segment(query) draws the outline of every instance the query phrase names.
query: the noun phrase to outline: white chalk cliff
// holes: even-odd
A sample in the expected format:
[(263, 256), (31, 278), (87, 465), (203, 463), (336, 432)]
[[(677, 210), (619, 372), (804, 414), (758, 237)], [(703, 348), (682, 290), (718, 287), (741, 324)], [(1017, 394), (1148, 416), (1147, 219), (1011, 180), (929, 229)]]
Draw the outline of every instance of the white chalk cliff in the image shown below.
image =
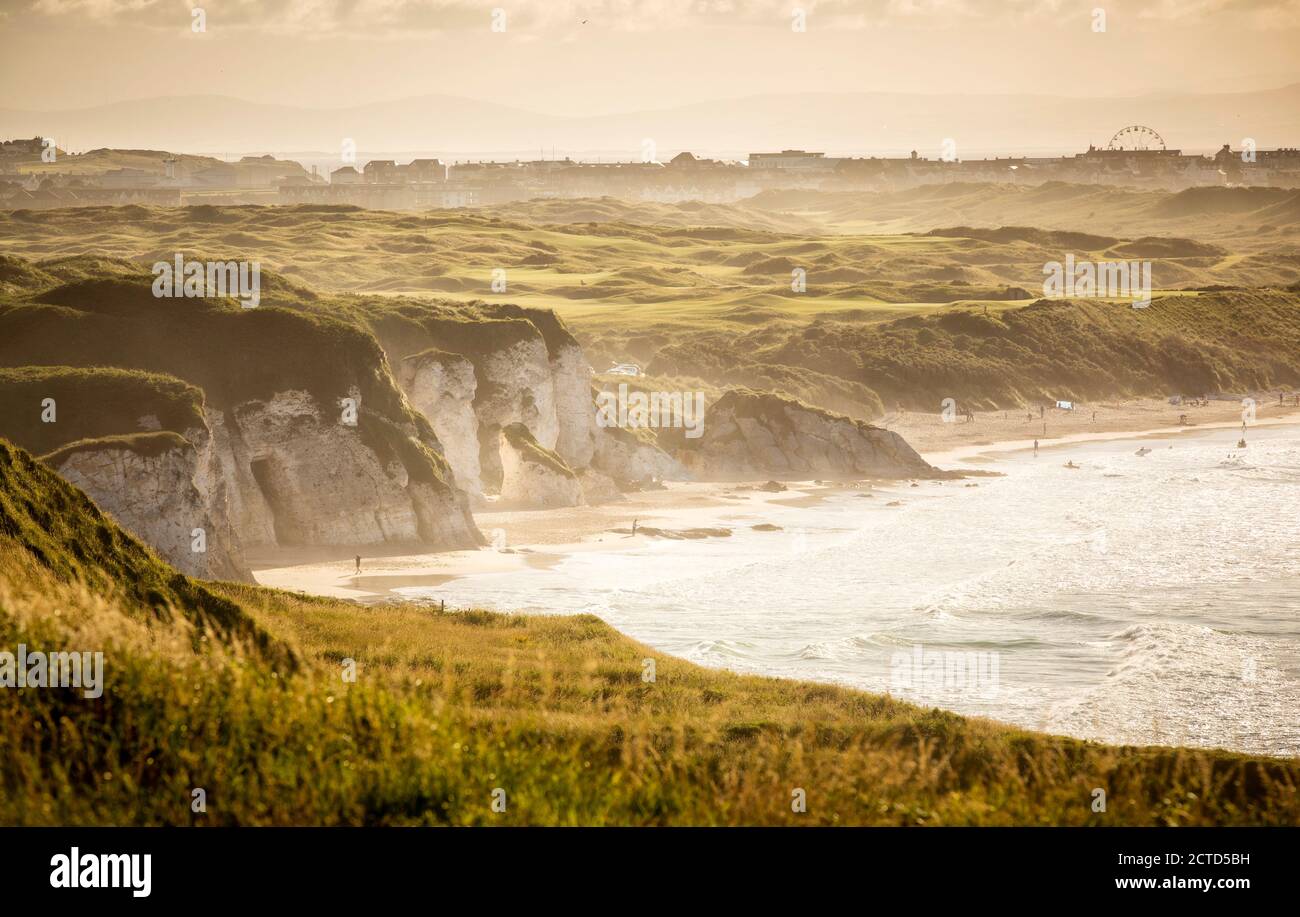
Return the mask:
[(103, 440), (57, 452), (51, 464), (61, 476), (84, 491), (101, 508), (185, 574), (205, 579), (252, 580), (226, 513), (224, 484), (212, 472), (212, 441), (206, 430), (187, 430), (186, 439), (171, 433), (158, 433), (132, 443), (128, 438)]
[[(243, 556), (246, 549), (307, 545), (351, 547), (389, 543), (418, 545), (422, 550), (445, 550), (472, 547), (483, 543), (463, 492), (437, 476), (438, 467), (418, 442), (417, 430), (402, 429), (383, 417), (360, 409), (353, 425), (345, 413), (326, 414), (308, 392), (289, 390), (265, 400), (248, 400), (225, 410), (204, 408), (205, 427), (187, 430), (183, 438), (167, 431), (148, 435), (135, 449), (120, 438), (110, 438), (55, 452), (54, 468), (181, 571), (198, 577), (252, 580)], [(195, 550), (196, 530), (202, 530), (202, 551)]]
[(504, 305), (483, 305), (480, 321), (460, 316), (432, 320), (427, 336), (435, 347), (400, 357), (405, 342), (391, 333), (384, 339), (398, 368), (396, 378), (411, 405), (430, 421), (459, 485), (480, 508), (488, 494), (507, 495), (501, 430), (520, 423), (542, 449), (554, 452), (575, 475), (585, 503), (620, 500), (620, 489), (653, 480), (687, 478), (686, 469), (656, 446), (652, 437), (642, 439), (617, 429), (598, 428), (591, 387), (592, 370), (582, 348), (552, 312)]
[(451, 466), (458, 486), (472, 497), (481, 497), (483, 493), (478, 436), (478, 421), (474, 408), (477, 383), (473, 364), (466, 357), (430, 349), (404, 358), (400, 364), (398, 381), (413, 407), (428, 419), (442, 447), (444, 456)]
[[(449, 484), (413, 474), (396, 452), (381, 459), (374, 440), (388, 435), (384, 420), (361, 409), (354, 426), (341, 420), (342, 415), (324, 416), (311, 394), (301, 391), (286, 391), (266, 400), (248, 401), (223, 412), (207, 410), (221, 472), (230, 495), (230, 516), (246, 548), (279, 545), (365, 545), (392, 542), (421, 542), (433, 549), (463, 548), (482, 543), (463, 494)], [(396, 436), (409, 436), (408, 431), (397, 431)]]

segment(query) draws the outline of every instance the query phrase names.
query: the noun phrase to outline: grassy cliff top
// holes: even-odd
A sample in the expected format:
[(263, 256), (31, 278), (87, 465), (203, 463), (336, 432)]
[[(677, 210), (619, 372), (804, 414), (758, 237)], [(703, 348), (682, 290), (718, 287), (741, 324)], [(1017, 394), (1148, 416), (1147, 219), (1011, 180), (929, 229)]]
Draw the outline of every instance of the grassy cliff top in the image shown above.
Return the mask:
[(756, 391), (745, 388), (732, 388), (723, 393), (712, 406), (715, 411), (729, 411), (736, 416), (753, 418), (770, 425), (788, 426), (791, 422), (788, 412), (792, 410), (804, 412), (829, 422), (841, 422), (865, 431), (880, 429), (867, 423), (808, 404), (791, 397), (771, 392)]
[[(37, 454), (50, 452), (72, 442), (112, 436), (128, 436), (156, 429), (181, 434), (194, 427), (204, 428), (202, 391), (174, 377), (140, 371), (101, 367), (29, 366), (0, 370), (0, 435)], [(53, 422), (47, 422), (46, 399), (53, 399)]]
[(460, 354), (447, 351), (436, 348), (430, 348), (411, 354), (403, 358), (402, 362), (418, 366), (428, 363), (434, 363), (447, 366), (466, 363), (469, 359)]
[[(950, 825), (1125, 825), (1294, 824), (1300, 817), (1300, 762), (1190, 749), (1118, 747), (1035, 733), (843, 688), (704, 669), (632, 641), (590, 615), (526, 617), (398, 604), (369, 607), (238, 584), (199, 585), (170, 569), (28, 454), (0, 442), (0, 645), (105, 652), (105, 693), (95, 701), (74, 690), (0, 691), (0, 822), (9, 824)], [(205, 787), (209, 811), (192, 814), (190, 789)], [(793, 788), (807, 791), (807, 813), (791, 812)], [(496, 787), (507, 793), (507, 812), (491, 811)], [(1108, 794), (1104, 814), (1091, 809), (1097, 786)], [(355, 683), (339, 677), (348, 663), (357, 665)], [(291, 647), (296, 669), (276, 653)]]
[[(549, 310), (472, 301), (463, 303), (401, 297), (320, 294), (264, 266), (260, 273), (261, 301), (257, 309), (245, 310), (235, 298), (158, 298), (152, 291), (151, 258), (170, 262), (175, 252), (159, 250), (136, 261), (83, 254), (35, 262), (7, 256), (0, 263), (0, 329), (11, 328), (12, 348), (0, 347), (0, 366), (20, 359), (18, 334), (31, 354), (26, 363), (50, 362), (61, 347), (70, 354), (63, 362), (81, 363), (88, 358), (107, 365), (161, 369), (200, 385), (216, 407), (285, 389), (286, 380), (308, 390), (329, 406), (353, 384), (374, 397), (366, 367), (385, 354), (392, 362), (434, 348), (478, 360), (521, 341), (541, 340), (552, 355), (576, 341), (561, 319)], [(214, 254), (184, 252), (186, 260), (223, 260)], [(211, 208), (211, 219), (240, 215), (222, 208)]]
[(151, 432), (83, 439), (72, 442), (42, 456), (41, 460), (57, 469), (68, 459), (80, 453), (117, 450), (128, 451), (145, 458), (156, 457), (175, 450), (194, 450), (193, 444), (178, 434), (168, 431)]
[(243, 309), (232, 299), (155, 297), (148, 273), (75, 280), (28, 295), (0, 301), (0, 328), (9, 333), (0, 336), (0, 365), (50, 365), (111, 366), (170, 374), (200, 387), (212, 405), (222, 407), (292, 389), (308, 390), (330, 408), (354, 386), (373, 400), (397, 406), (397, 392), (379, 376), (385, 357), (372, 336), (355, 324), (321, 315), (263, 304), (256, 309)]
[(554, 359), (564, 347), (578, 347), (578, 342), (559, 315), (550, 309), (524, 307), (512, 304), (495, 304), (483, 303), (477, 307), (481, 313), (492, 318), (518, 318), (527, 319), (537, 327), (546, 343), (549, 355)]

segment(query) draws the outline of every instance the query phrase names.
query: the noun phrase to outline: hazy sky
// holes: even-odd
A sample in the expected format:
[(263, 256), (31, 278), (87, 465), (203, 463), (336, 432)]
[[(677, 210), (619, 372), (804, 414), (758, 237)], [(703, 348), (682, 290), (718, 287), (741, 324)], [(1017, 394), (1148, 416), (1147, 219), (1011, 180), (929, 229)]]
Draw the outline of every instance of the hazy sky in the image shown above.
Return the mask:
[[(159, 95), (218, 94), (258, 101), (326, 108), (433, 93), (457, 95), (562, 115), (631, 111), (715, 99), (784, 91), (881, 91), (1121, 95), (1166, 91), (1251, 90), (1300, 82), (1300, 0), (691, 0), (198, 0), (0, 0), (0, 108), (70, 108)], [(206, 33), (192, 31), (192, 5), (206, 13)], [(806, 32), (792, 29), (794, 9), (806, 11)], [(492, 31), (494, 9), (505, 12), (505, 32)], [(1094, 9), (1105, 10), (1105, 32), (1094, 31)]]

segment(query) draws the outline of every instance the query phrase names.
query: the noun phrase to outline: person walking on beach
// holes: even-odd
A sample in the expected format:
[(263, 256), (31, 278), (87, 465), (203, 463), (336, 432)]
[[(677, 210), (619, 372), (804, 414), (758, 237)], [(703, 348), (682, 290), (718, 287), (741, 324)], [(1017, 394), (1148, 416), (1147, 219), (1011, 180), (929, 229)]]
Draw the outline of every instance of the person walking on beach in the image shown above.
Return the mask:
[(355, 574), (361, 574), (361, 556), (357, 555), (355, 558)]
[(637, 533), (638, 520), (634, 518), (632, 526), (632, 537), (635, 537)]
[(1039, 442), (1036, 438), (1033, 445), (1034, 455), (1037, 458), (1039, 450)]

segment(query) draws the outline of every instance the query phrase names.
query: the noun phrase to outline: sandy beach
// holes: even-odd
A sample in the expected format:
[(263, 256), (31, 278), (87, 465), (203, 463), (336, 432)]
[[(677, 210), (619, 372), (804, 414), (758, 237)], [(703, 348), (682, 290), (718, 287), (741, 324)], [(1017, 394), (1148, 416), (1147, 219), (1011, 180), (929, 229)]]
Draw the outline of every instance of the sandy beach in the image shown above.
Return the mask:
[[(899, 433), (931, 462), (938, 462), (955, 455), (972, 455), (984, 446), (994, 450), (1020, 448), (1038, 439), (1041, 447), (1121, 434), (1136, 435), (1159, 432), (1222, 427), (1241, 427), (1243, 407), (1239, 401), (1212, 401), (1204, 407), (1189, 403), (1174, 405), (1163, 399), (1135, 399), (1092, 403), (1077, 402), (1074, 410), (1048, 409), (1042, 412), (1018, 410), (976, 412), (969, 422), (960, 417), (946, 423), (939, 413), (891, 413), (875, 424)], [(1256, 395), (1255, 425), (1300, 420), (1300, 408), (1289, 393), (1286, 403), (1279, 403), (1277, 393)]]
[[(910, 481), (862, 481), (852, 482), (807, 481), (782, 483), (786, 490), (775, 492), (760, 489), (764, 483), (669, 482), (665, 489), (628, 494), (619, 502), (554, 510), (476, 512), (475, 518), (489, 545), (485, 549), (435, 553), (419, 552), (419, 545), (349, 548), (282, 549), (248, 556), (258, 582), (275, 588), (367, 602), (390, 600), (399, 588), (435, 587), (459, 577), (551, 566), (574, 554), (624, 548), (632, 525), (688, 534), (692, 529), (733, 529), (754, 526), (754, 516), (780, 528), (782, 509), (809, 507), (832, 495), (853, 490), (889, 502), (911, 487)], [(1186, 432), (1240, 427), (1242, 407), (1235, 402), (1212, 402), (1207, 406), (1171, 405), (1162, 400), (1149, 399), (1081, 405), (1074, 411), (1051, 410), (1031, 421), (1018, 411), (977, 413), (973, 421), (944, 422), (939, 414), (892, 416), (878, 423), (898, 432), (939, 468), (956, 462), (973, 465), (993, 460), (991, 454), (1031, 448), (1036, 438), (1042, 450), (1104, 439), (1176, 436)], [(1264, 403), (1260, 398), (1254, 426), (1300, 422), (1300, 410), (1293, 404)], [(362, 555), (362, 573), (356, 575), (354, 556)], [(639, 531), (635, 538), (660, 538)]]

